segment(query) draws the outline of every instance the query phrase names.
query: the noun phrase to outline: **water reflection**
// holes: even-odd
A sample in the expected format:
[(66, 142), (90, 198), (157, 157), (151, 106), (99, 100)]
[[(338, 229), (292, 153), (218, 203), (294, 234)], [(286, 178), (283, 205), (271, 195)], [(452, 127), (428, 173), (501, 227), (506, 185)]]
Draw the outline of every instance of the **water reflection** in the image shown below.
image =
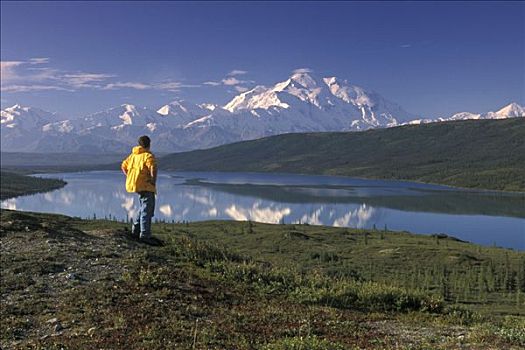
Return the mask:
[[(129, 218), (133, 218), (137, 215), (138, 211), (138, 208), (136, 208), (135, 203), (135, 199), (132, 195), (125, 193), (121, 191), (116, 191), (118, 192), (114, 192), (114, 197), (121, 200), (121, 206), (126, 212), (126, 222)], [(100, 202), (104, 201), (104, 198), (101, 194), (98, 199)]]
[[(191, 221), (221, 219), (236, 220), (250, 220), (271, 223), (303, 223), (344, 227), (370, 228), (375, 227), (423, 233), (447, 233), (469, 241), (525, 249), (525, 219), (524, 194), (519, 195), (455, 190), (446, 187), (397, 182), (361, 180), (342, 178), (264, 174), (179, 173), (175, 177), (167, 173), (159, 177), (157, 204), (155, 215), (156, 220), (179, 221)], [(138, 196), (124, 192), (124, 176), (117, 172), (90, 172), (52, 175), (63, 178), (69, 183), (66, 187), (56, 191), (2, 201), (2, 208), (32, 211), (52, 212), (81, 217), (110, 217), (127, 220), (137, 215)]]
[(240, 185), (222, 184), (200, 181), (187, 181), (190, 183), (207, 187), (216, 191), (225, 192), (241, 196), (254, 196), (271, 201), (285, 201), (293, 203), (342, 203), (365, 204), (375, 207), (383, 207), (392, 209), (454, 214), (474, 214), (518, 217), (525, 218), (525, 193), (507, 193), (486, 191), (458, 190), (445, 187), (441, 189), (431, 188), (424, 188), (414, 189), (401, 186), (393, 181), (390, 189), (364, 189), (352, 190), (341, 186), (313, 184), (307, 187), (299, 185), (254, 185), (250, 184)]
[(172, 205), (166, 204), (160, 206), (159, 210), (165, 217), (170, 218), (173, 216), (173, 212), (171, 206)]
[(243, 221), (249, 220), (275, 224), (282, 222), (285, 217), (289, 216), (292, 212), (290, 208), (272, 204), (266, 207), (261, 201), (257, 201), (250, 207), (244, 208), (240, 206), (233, 204), (225, 209), (224, 213), (234, 220)]
[(17, 204), (16, 206), (17, 199), (8, 199), (2, 202), (2, 208), (7, 209), (13, 210), (17, 210)]
[(374, 215), (375, 211), (373, 207), (369, 207), (365, 204), (362, 204), (359, 208), (355, 210), (351, 210), (343, 216), (337, 219), (333, 222), (332, 226), (339, 227), (353, 227), (362, 228), (366, 227), (368, 223)]

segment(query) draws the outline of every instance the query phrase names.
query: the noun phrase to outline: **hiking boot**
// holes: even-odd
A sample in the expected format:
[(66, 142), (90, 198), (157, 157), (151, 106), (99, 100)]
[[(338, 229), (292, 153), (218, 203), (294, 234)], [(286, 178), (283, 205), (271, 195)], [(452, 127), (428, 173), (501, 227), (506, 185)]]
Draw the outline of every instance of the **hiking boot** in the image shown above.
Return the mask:
[(134, 232), (132, 229), (131, 231), (127, 228), (129, 227), (124, 227), (124, 229), (123, 230), (125, 235), (133, 239), (137, 239), (138, 240), (140, 236), (139, 232)]
[(163, 244), (164, 243), (160, 240), (154, 237), (148, 236), (150, 237), (141, 237), (139, 238), (140, 242), (153, 246), (162, 246)]

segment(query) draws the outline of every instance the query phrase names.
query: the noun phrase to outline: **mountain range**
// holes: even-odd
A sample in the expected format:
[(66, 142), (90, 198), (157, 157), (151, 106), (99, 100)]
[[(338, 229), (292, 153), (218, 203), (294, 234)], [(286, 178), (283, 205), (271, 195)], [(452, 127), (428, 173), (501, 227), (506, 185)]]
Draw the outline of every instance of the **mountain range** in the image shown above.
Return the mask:
[(319, 77), (309, 72), (297, 72), (284, 81), (269, 87), (259, 86), (236, 96), (224, 106), (209, 103), (195, 104), (185, 101), (174, 101), (157, 109), (126, 104), (80, 118), (73, 119), (31, 107), (15, 105), (1, 111), (1, 147), (3, 152), (127, 152), (140, 135), (147, 134), (153, 138), (155, 151), (165, 153), (207, 148), (229, 143), (288, 133), (338, 131), (356, 131), (410, 124), (469, 119), (501, 119), (525, 116), (525, 109), (516, 103), (512, 103), (494, 112), (479, 114), (464, 112), (441, 118), (422, 118), (405, 111), (401, 106), (384, 98), (376, 92), (366, 90), (334, 77)]

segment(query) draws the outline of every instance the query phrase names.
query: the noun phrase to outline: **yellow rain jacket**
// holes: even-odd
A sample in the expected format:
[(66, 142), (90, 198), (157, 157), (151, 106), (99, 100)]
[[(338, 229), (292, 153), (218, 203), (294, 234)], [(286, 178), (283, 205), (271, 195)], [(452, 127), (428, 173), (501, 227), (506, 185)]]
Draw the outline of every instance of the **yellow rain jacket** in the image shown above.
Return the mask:
[(138, 192), (147, 191), (156, 193), (156, 189), (151, 173), (155, 171), (157, 166), (155, 157), (152, 153), (141, 146), (134, 146), (132, 152), (122, 163), (121, 168), (126, 171), (127, 175), (126, 182), (126, 188), (127, 192)]

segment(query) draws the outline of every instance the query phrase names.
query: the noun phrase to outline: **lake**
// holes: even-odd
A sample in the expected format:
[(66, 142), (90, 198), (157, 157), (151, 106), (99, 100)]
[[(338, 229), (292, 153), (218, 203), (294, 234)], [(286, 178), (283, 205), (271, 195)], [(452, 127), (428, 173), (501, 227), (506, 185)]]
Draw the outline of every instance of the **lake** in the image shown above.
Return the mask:
[[(443, 233), (468, 241), (484, 245), (494, 245), (521, 250), (525, 250), (525, 194), (456, 189), (451, 187), (399, 181), (371, 180), (332, 176), (315, 176), (284, 174), (197, 172), (160, 173), (158, 181), (158, 193), (155, 219), (171, 222), (211, 220), (250, 220), (269, 223), (301, 223), (345, 227), (394, 230), (425, 234)], [(10, 199), (1, 202), (1, 207), (27, 211), (57, 213), (85, 218), (114, 218), (125, 220), (136, 216), (137, 195), (126, 193), (124, 189), (124, 174), (114, 171), (97, 171), (76, 173), (44, 174), (38, 176), (62, 178), (69, 183), (64, 188), (50, 192)]]

